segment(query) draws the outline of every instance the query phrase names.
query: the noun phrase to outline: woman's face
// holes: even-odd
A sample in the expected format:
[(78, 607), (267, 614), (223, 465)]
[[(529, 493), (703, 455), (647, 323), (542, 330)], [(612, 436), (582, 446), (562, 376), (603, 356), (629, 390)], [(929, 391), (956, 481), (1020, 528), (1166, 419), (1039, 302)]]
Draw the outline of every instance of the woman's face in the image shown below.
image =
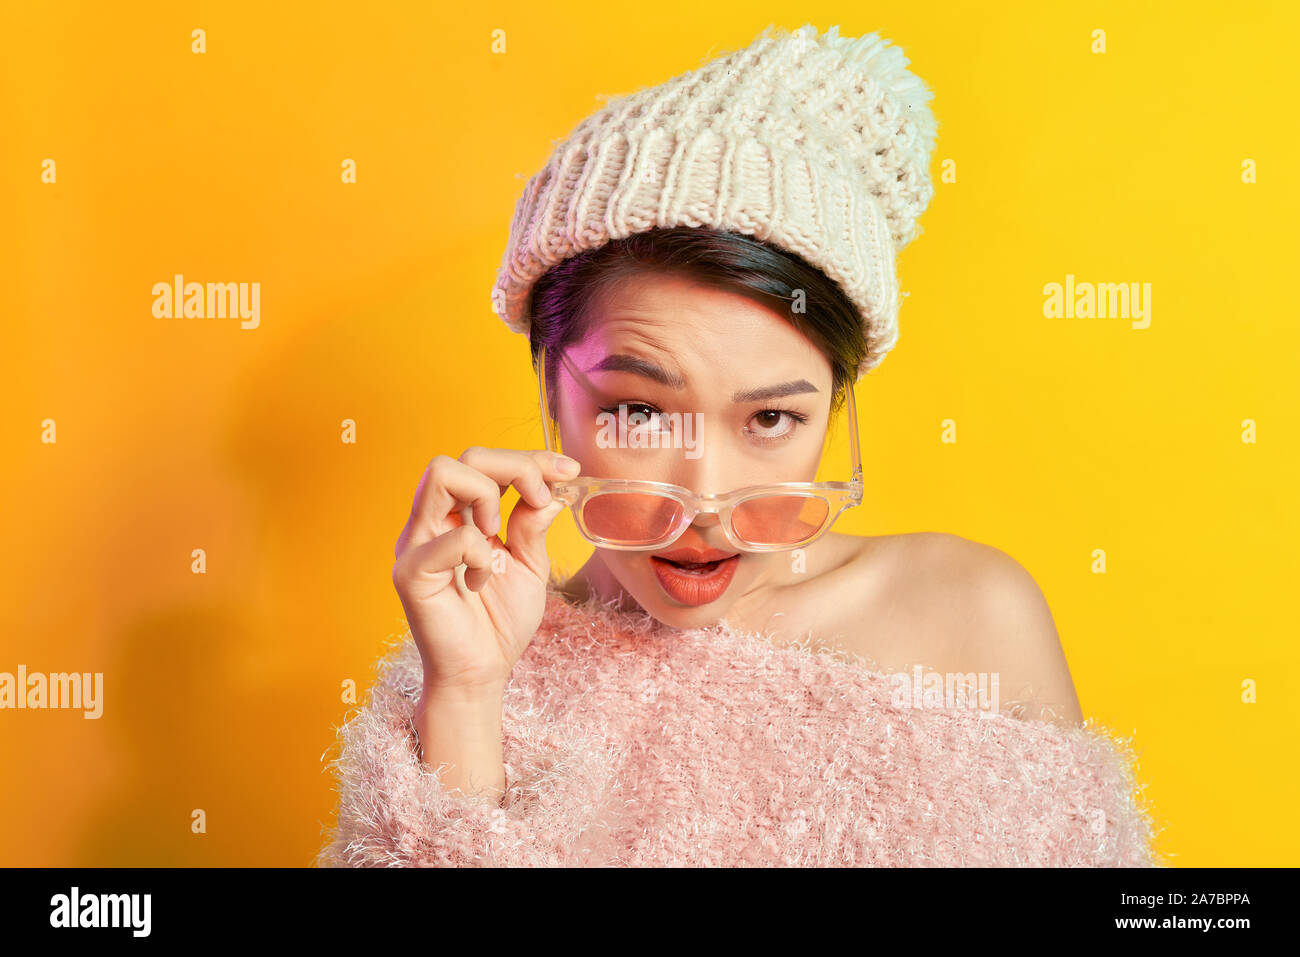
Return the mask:
[[(556, 372), (556, 414), (564, 453), (580, 461), (584, 476), (648, 480), (683, 486), (701, 494), (723, 493), (754, 484), (815, 480), (828, 425), (832, 380), (831, 363), (789, 321), (750, 297), (668, 274), (646, 272), (613, 285), (593, 304), (586, 339), (565, 348)], [(789, 566), (791, 552), (738, 552), (725, 537), (714, 514), (701, 514), (673, 544), (653, 552), (597, 549), (596, 560), (650, 615), (676, 628), (698, 627), (724, 617), (737, 601), (777, 578)], [(633, 441), (609, 442), (610, 430), (601, 425), (619, 417), (621, 403), (631, 419), (626, 433), (659, 434), (658, 448), (632, 447)], [(679, 567), (669, 560), (703, 562), (731, 557), (705, 576)], [(637, 423), (638, 412), (643, 420), (654, 413), (677, 418)]]

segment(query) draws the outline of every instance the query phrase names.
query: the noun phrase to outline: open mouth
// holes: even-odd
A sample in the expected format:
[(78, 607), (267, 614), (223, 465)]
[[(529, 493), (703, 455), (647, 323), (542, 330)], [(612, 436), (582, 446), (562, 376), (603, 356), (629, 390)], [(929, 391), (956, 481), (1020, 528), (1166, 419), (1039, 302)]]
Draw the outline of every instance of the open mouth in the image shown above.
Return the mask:
[(697, 562), (675, 561), (655, 556), (651, 556), (654, 561), (669, 565), (682, 572), (689, 574), (707, 575), (715, 571), (725, 562), (731, 559), (721, 559), (705, 562)]
[(667, 595), (686, 606), (698, 606), (718, 600), (731, 584), (740, 560), (740, 555), (711, 550), (706, 552), (682, 549), (665, 555), (650, 555), (651, 561), (657, 580)]

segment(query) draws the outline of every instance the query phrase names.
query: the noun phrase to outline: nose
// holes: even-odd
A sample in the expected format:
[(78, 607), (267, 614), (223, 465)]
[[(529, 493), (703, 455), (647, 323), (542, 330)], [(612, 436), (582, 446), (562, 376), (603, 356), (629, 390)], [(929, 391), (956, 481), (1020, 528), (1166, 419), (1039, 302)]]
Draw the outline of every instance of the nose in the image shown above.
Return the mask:
[[(701, 495), (726, 493), (743, 484), (740, 473), (743, 468), (743, 456), (728, 444), (727, 426), (720, 416), (694, 412), (691, 423), (683, 423), (683, 435), (694, 435), (693, 448), (674, 449), (672, 470), (674, 477), (667, 481), (686, 487)], [(702, 514), (697, 517), (697, 522), (708, 520), (716, 524), (716, 516)]]
[[(731, 444), (727, 425), (722, 416), (700, 413), (693, 422), (695, 443), (692, 450), (677, 450), (674, 455), (673, 466), (674, 477), (668, 480), (702, 495), (727, 493), (748, 483), (744, 474), (745, 460), (742, 451)], [(717, 513), (702, 511), (695, 516), (690, 527), (707, 540), (724, 547), (716, 539), (721, 523)]]

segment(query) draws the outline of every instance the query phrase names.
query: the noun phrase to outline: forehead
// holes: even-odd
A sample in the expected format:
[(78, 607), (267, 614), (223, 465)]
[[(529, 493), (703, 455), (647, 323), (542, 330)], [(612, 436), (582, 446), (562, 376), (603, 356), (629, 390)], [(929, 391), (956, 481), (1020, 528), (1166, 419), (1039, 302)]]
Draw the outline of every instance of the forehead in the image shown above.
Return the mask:
[(796, 374), (822, 386), (831, 383), (830, 361), (780, 311), (780, 303), (699, 282), (679, 275), (651, 273), (625, 277), (592, 298), (583, 339), (566, 350), (587, 368), (614, 352), (650, 358), (665, 369), (689, 380), (704, 377), (725, 380), (792, 377)]

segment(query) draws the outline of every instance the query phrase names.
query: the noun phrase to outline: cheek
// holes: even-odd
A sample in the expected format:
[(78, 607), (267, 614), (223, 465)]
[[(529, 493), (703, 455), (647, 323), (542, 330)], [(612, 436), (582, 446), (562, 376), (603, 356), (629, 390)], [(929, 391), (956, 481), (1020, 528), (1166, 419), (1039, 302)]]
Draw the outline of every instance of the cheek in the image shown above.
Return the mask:
[(650, 552), (625, 552), (613, 550), (601, 550), (601, 559), (607, 574), (623, 587), (641, 598), (654, 594), (655, 576), (649, 561)]
[(594, 434), (563, 432), (561, 442), (564, 452), (582, 463), (581, 474), (611, 478), (638, 478), (645, 479), (664, 478), (651, 461), (647, 461), (645, 452), (638, 450), (631, 451), (605, 447)]
[(806, 427), (807, 431), (802, 441), (798, 442), (798, 451), (791, 453), (798, 459), (804, 472), (808, 477), (806, 481), (814, 481), (816, 472), (822, 460), (829, 453), (830, 445), (824, 430), (818, 431)]
[(629, 577), (641, 574), (650, 567), (649, 559), (652, 552), (632, 552), (607, 550), (605, 561), (607, 566), (621, 574), (625, 574)]
[[(562, 447), (566, 453), (580, 460), (586, 466), (590, 457), (596, 450), (592, 430), (581, 427), (581, 423), (575, 420), (575, 413), (567, 402), (557, 419)], [(584, 467), (584, 473), (588, 470)]]

